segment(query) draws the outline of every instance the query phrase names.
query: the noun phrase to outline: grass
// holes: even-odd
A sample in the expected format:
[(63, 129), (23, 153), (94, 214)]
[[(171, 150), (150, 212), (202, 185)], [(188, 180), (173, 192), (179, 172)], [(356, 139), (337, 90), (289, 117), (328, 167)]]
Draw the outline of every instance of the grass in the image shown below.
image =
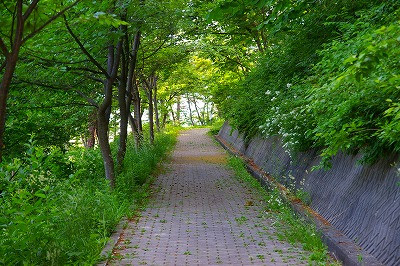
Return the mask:
[[(150, 190), (152, 175), (158, 164), (174, 146), (176, 138), (176, 131), (157, 134), (155, 145), (144, 144), (139, 150), (135, 150), (133, 140), (129, 140), (127, 152), (123, 166), (117, 177), (115, 190), (111, 190), (108, 182), (104, 177), (101, 155), (98, 149), (89, 150), (77, 148), (68, 152), (65, 156), (46, 154), (40, 149), (34, 146), (30, 147), (30, 154), (20, 172), (16, 173), (13, 182), (9, 182), (2, 192), (0, 199), (0, 265), (36, 265), (95, 264), (99, 259), (99, 255), (113, 230), (123, 216), (132, 217), (145, 206)], [(69, 173), (59, 167), (63, 159), (67, 162)], [(114, 154), (118, 143), (113, 143)], [(8, 175), (6, 170), (2, 169), (2, 175)], [(58, 161), (48, 161), (53, 156)]]
[(245, 182), (255, 189), (267, 204), (266, 212), (262, 214), (265, 218), (272, 216), (278, 221), (273, 224), (277, 229), (277, 235), (278, 239), (287, 241), (293, 245), (301, 244), (304, 250), (311, 252), (308, 259), (311, 264), (317, 263), (323, 265), (327, 265), (329, 258), (326, 245), (322, 242), (321, 238), (314, 225), (307, 222), (294, 213), (289, 203), (282, 199), (280, 192), (276, 189), (271, 191), (267, 191), (261, 186), (259, 182), (248, 173), (242, 160), (237, 157), (230, 156), (228, 164), (234, 171), (237, 178)]
[(210, 129), (208, 133), (209, 135), (213, 136), (218, 134), (220, 130), (224, 123), (224, 120), (220, 120), (222, 119), (218, 120), (214, 121), (214, 122), (210, 127)]
[(244, 224), (248, 219), (246, 218), (248, 217), (243, 216), (235, 218), (235, 221), (240, 225)]

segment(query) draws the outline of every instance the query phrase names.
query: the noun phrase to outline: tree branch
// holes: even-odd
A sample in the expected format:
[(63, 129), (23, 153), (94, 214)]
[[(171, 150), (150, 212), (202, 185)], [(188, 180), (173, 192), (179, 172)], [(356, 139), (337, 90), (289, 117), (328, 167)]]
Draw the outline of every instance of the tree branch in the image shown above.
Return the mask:
[(37, 86), (47, 88), (58, 90), (66, 91), (70, 90), (74, 91), (87, 101), (87, 102), (96, 107), (98, 107), (98, 106), (97, 102), (79, 90), (75, 89), (72, 87), (67, 86), (65, 87), (60, 87), (55, 85), (49, 84), (45, 84), (40, 82), (34, 81), (29, 81), (18, 79), (17, 82), (19, 82)]
[(164, 45), (168, 40), (168, 38), (166, 38), (161, 45), (157, 48), (149, 55), (145, 57), (144, 56), (144, 60), (147, 60), (148, 59), (157, 53)]
[(89, 68), (83, 67), (69, 67), (67, 68), (73, 70), (82, 71), (89, 72), (95, 74), (101, 74), (103, 73)]
[(4, 56), (8, 57), (9, 53), (9, 52), (2, 38), (0, 36), (0, 48)]
[(147, 80), (143, 75), (142, 73), (140, 76), (140, 78), (142, 82), (145, 86), (144, 85), (146, 92), (146, 94), (148, 90), (152, 88), (151, 87)]
[(58, 64), (71, 65), (84, 63), (89, 62), (89, 61), (85, 59), (85, 60), (76, 61), (74, 62), (60, 61), (52, 59), (48, 59), (48, 58), (41, 57), (32, 53), (28, 53), (30, 57), (36, 58), (45, 62), (51, 63), (54, 64)]
[(12, 14), (12, 22), (11, 29), (9, 37), (10, 43), (10, 47), (13, 47), (13, 42), (14, 28), (16, 16), (17, 8), (17, 6), (15, 6), (14, 11)]
[(8, 8), (4, 2), (5, 1), (1, 1), (2, 4), (7, 11), (11, 14), (13, 14), (13, 12)]
[(71, 36), (75, 41), (77, 43), (81, 50), (96, 67), (108, 78), (110, 78), (110, 76), (108, 73), (101, 65), (87, 50), (77, 36), (75, 35), (70, 27), (66, 18), (66, 16), (64, 16), (65, 25), (68, 31)]
[(84, 77), (94, 81), (99, 82), (103, 84), (104, 84), (104, 80), (100, 78), (95, 77), (90, 75), (86, 75), (82, 73), (73, 71), (70, 73), (74, 74), (79, 75), (85, 76)]
[(18, 108), (19, 110), (28, 109), (48, 109), (61, 107), (70, 106), (94, 106), (91, 104), (85, 103), (73, 102), (71, 103), (66, 103), (60, 104), (49, 106), (34, 106)]
[(32, 32), (27, 36), (23, 39), (22, 43), (24, 43), (29, 39), (33, 37), (42, 30), (48, 25), (55, 20), (61, 16), (67, 11), (76, 5), (83, 0), (76, 0), (76, 1), (59, 12), (48, 20), (41, 26), (37, 29)]
[(178, 92), (174, 92), (169, 96), (169, 100), (168, 98), (167, 103), (169, 103), (174, 97), (178, 95)]
[(47, 83), (42, 83), (37, 81), (33, 81), (25, 80), (18, 78), (17, 77), (14, 83), (23, 83), (31, 85), (34, 85), (47, 88), (66, 91), (73, 89), (72, 87), (68, 86), (58, 86)]
[(12, 53), (18, 53), (19, 50), (22, 45), (22, 41), (24, 28), (23, 13), (22, 15), (23, 2), (22, 0), (18, 0), (16, 4), (16, 28), (15, 35), (14, 39), (13, 46), (10, 48)]
[(97, 108), (99, 108), (99, 106), (97, 102), (93, 99), (88, 96), (82, 92), (78, 90), (75, 90), (76, 94), (77, 93), (89, 103), (93, 106)]
[(248, 68), (244, 65), (237, 59), (236, 60), (232, 58), (231, 58), (227, 55), (223, 53), (220, 52), (220, 56), (221, 55), (232, 62), (233, 62), (237, 64), (242, 67), (245, 71), (248, 71)]
[(6, 61), (4, 61), (0, 66), (0, 72), (4, 69), (6, 65)]
[(40, 0), (34, 0), (29, 6), (24, 15), (23, 16), (23, 20), (26, 21), (27, 19), (36, 7), (39, 1)]
[(239, 35), (243, 36), (248, 35), (247, 33), (237, 32), (197, 32), (193, 34), (198, 35), (206, 35), (210, 34), (215, 35)]

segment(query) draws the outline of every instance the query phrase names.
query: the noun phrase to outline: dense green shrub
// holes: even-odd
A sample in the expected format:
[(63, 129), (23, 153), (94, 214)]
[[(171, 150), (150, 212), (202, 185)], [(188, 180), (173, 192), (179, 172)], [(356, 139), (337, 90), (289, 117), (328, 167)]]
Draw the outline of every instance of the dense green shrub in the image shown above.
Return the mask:
[(23, 159), (16, 159), (11, 162), (3, 163), (0, 174), (0, 264), (14, 265), (19, 264), (40, 264), (95, 263), (98, 256), (108, 237), (122, 216), (132, 214), (132, 208), (136, 208), (147, 195), (148, 181), (156, 165), (173, 145), (175, 137), (173, 133), (157, 135), (155, 145), (144, 144), (142, 148), (136, 151), (130, 139), (123, 168), (117, 178), (117, 186), (116, 190), (111, 190), (108, 183), (104, 178), (101, 156), (99, 150), (87, 150), (83, 148), (76, 148), (63, 155), (58, 149), (45, 150), (37, 146), (32, 141), (28, 146), (28, 150)]
[(341, 150), (350, 153), (363, 152), (365, 162), (372, 162), (388, 152), (398, 152), (400, 148), (398, 137), (400, 133), (399, 75), (400, 35), (400, 5), (398, 1), (347, 1), (318, 1), (297, 20), (292, 20), (285, 29), (277, 32), (267, 53), (261, 57), (257, 65), (243, 83), (232, 89), (229, 96), (219, 102), (225, 117), (248, 138), (257, 133), (281, 136), (285, 147), (292, 151), (302, 151), (312, 148), (320, 149), (324, 165), (328, 167), (330, 158)]

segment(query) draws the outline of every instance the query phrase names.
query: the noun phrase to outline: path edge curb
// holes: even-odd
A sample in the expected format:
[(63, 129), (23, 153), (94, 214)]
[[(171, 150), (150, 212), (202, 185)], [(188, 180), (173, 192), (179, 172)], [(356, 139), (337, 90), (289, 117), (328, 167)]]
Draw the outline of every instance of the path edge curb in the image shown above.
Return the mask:
[(108, 265), (110, 258), (115, 247), (118, 242), (123, 238), (124, 230), (125, 225), (130, 221), (125, 217), (123, 217), (119, 222), (116, 227), (114, 231), (109, 238), (101, 253), (100, 254), (100, 261), (95, 264), (96, 265), (100, 266), (104, 266)]
[[(271, 176), (254, 163), (254, 161), (243, 154), (216, 134), (214, 138), (222, 147), (232, 155), (239, 157), (242, 159), (249, 173), (259, 181), (263, 187), (270, 188), (277, 187), (281, 193), (281, 196), (290, 203), (293, 210), (299, 215), (305, 218), (309, 222), (315, 224), (317, 229), (321, 234), (323, 242), (327, 245), (329, 251), (335, 258), (339, 260), (345, 265), (353, 266), (354, 265), (360, 266), (369, 265), (373, 266), (382, 265), (375, 257), (365, 251), (340, 231), (334, 227), (326, 220), (316, 212), (299, 200), (290, 196), (287, 190), (283, 185), (279, 183)], [(361, 256), (362, 260), (358, 261)]]

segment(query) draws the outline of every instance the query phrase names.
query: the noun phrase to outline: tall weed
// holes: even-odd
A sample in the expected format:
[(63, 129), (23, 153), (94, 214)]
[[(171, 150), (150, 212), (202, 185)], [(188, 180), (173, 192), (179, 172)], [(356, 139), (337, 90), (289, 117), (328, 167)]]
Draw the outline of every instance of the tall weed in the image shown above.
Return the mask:
[(144, 144), (140, 149), (136, 150), (130, 138), (123, 167), (117, 177), (117, 189), (111, 190), (107, 181), (104, 177), (101, 156), (98, 149), (88, 150), (81, 148), (75, 148), (64, 154), (57, 149), (46, 149), (36, 146), (33, 140), (27, 146), (27, 151), (22, 159), (15, 159), (1, 165), (0, 174), (0, 264), (12, 265), (21, 264), (35, 265), (40, 264), (52, 265), (67, 264), (91, 264), (96, 263), (99, 254), (115, 226), (124, 215), (132, 215), (132, 209), (136, 209), (146, 196), (148, 188), (148, 181), (158, 162), (163, 159), (167, 151), (173, 147), (175, 140), (175, 132), (157, 134), (155, 145)]

